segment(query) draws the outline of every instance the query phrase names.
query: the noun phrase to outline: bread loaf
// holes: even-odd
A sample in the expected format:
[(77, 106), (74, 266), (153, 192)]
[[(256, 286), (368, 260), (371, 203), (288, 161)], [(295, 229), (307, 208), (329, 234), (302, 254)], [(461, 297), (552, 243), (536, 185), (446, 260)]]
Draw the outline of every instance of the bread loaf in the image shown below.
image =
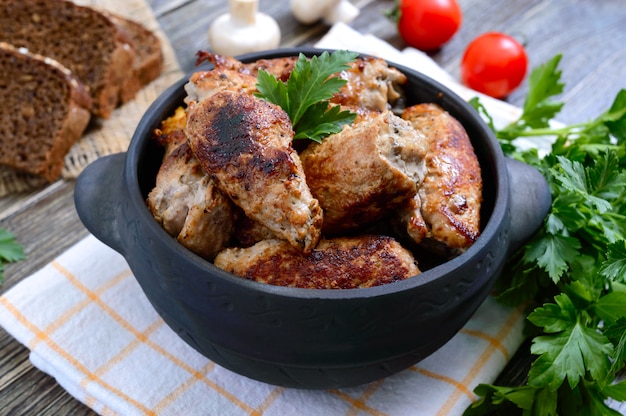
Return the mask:
[(131, 75), (136, 55), (130, 35), (106, 15), (89, 7), (83, 7), (66, 0), (0, 0), (0, 40), (12, 44), (17, 47), (24, 47), (35, 53), (53, 58), (71, 70), (73, 74), (85, 84), (93, 100), (92, 113), (107, 119), (119, 103), (121, 90)]
[(129, 36), (135, 49), (136, 55), (130, 76), (124, 83), (120, 91), (120, 101), (122, 104), (132, 100), (140, 89), (154, 80), (159, 76), (163, 68), (163, 55), (160, 41), (154, 33), (135, 21), (114, 15), (110, 15), (114, 22), (124, 29)]
[(3, 104), (0, 113), (0, 164), (37, 175), (51, 181), (60, 177), (64, 164), (64, 158), (69, 149), (81, 136), (89, 122), (90, 117), (91, 99), (82, 83), (66, 68), (54, 60), (16, 48), (9, 44), (0, 42), (0, 100)]

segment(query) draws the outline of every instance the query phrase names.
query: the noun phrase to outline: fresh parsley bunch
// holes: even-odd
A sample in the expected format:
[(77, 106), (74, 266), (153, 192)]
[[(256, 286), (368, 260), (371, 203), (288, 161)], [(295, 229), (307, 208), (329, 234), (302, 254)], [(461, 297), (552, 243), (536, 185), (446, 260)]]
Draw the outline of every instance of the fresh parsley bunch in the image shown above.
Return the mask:
[(340, 132), (345, 124), (351, 124), (357, 115), (350, 111), (343, 110), (337, 105), (330, 105), (329, 101), (333, 96), (347, 81), (335, 75), (339, 72), (349, 68), (348, 64), (356, 59), (358, 54), (347, 51), (339, 50), (332, 53), (324, 52), (318, 56), (314, 56), (310, 59), (301, 53), (286, 83), (279, 80), (273, 75), (263, 70), (258, 71), (257, 96), (278, 105), (286, 111), (290, 118), (295, 134), (294, 139), (309, 139), (319, 142), (325, 137), (331, 134)]
[[(620, 90), (609, 110), (588, 122), (555, 128), (551, 122), (564, 105), (552, 98), (564, 89), (558, 65), (562, 56), (558, 55), (545, 64), (533, 70), (529, 79), (529, 90), (520, 119), (500, 130), (494, 130), (506, 154), (537, 167), (549, 181), (553, 200), (551, 209), (542, 227), (527, 244), (513, 255), (508, 264), (511, 273), (504, 274), (497, 284), (498, 298), (506, 304), (529, 306), (528, 331), (532, 338), (531, 353), (536, 356), (529, 371), (526, 385), (512, 387), (481, 384), (474, 391), (483, 397), (464, 411), (467, 416), (492, 414), (521, 415), (619, 415), (604, 403), (610, 397), (618, 401), (626, 401), (626, 381), (616, 382), (617, 376), (623, 369), (626, 359), (626, 90)], [(554, 139), (550, 153), (542, 158), (535, 149), (520, 150), (514, 141), (520, 137), (547, 137)], [(473, 99), (472, 103), (493, 128), (493, 122), (479, 100)]]

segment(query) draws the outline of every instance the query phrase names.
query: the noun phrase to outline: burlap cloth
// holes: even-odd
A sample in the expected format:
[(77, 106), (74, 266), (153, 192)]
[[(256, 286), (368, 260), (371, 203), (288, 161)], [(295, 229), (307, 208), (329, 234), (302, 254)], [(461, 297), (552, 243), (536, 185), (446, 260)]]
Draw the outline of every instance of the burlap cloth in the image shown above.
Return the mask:
[[(171, 45), (159, 26), (149, 5), (143, 0), (74, 0), (76, 4), (87, 5), (112, 11), (118, 14), (134, 20), (140, 23), (157, 34), (161, 40), (164, 57), (164, 68), (160, 77), (142, 89), (133, 100), (118, 108), (109, 119), (103, 120), (94, 117), (83, 137), (70, 150), (65, 159), (65, 165), (62, 176), (62, 180), (74, 180), (87, 165), (101, 156), (126, 151), (133, 133), (141, 117), (149, 106), (162, 91), (182, 77), (183, 73), (180, 68)], [(43, 187), (47, 184), (43, 179), (0, 166), (0, 197), (13, 193), (31, 191)]]

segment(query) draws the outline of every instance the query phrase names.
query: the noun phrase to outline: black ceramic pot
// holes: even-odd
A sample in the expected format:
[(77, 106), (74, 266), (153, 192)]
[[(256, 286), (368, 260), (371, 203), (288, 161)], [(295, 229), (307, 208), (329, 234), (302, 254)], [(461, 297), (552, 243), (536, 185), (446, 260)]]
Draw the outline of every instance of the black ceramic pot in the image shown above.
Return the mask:
[[(472, 108), (450, 90), (416, 71), (390, 63), (406, 74), (408, 103), (437, 102), (459, 119), (468, 132), (480, 162), (484, 181), (483, 227), (481, 236), (466, 252), (413, 278), (387, 285), (364, 289), (338, 290), (299, 289), (273, 286), (242, 279), (219, 269), (181, 246), (154, 221), (144, 202), (154, 183), (163, 152), (149, 140), (154, 128), (184, 102), (186, 77), (167, 90), (153, 104), (140, 122), (127, 152), (101, 158), (87, 167), (76, 182), (75, 203), (81, 220), (95, 236), (124, 256), (145, 293), (158, 313), (179, 336), (202, 354), (224, 367), (251, 378), (278, 385), (300, 388), (332, 388), (357, 385), (388, 376), (415, 364), (441, 347), (463, 326), (487, 296), (508, 254), (536, 231), (550, 207), (550, 193), (545, 179), (531, 166), (506, 159), (491, 132)], [(310, 56), (322, 51), (283, 49), (239, 57), (244, 61), (293, 55), (300, 51)]]

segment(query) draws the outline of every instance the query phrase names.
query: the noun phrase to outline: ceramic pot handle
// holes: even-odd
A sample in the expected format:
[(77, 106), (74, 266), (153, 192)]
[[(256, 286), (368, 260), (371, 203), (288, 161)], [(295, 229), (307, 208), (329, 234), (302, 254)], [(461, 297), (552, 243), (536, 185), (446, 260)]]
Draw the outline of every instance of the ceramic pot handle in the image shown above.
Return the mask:
[(525, 163), (509, 158), (505, 158), (509, 179), (509, 189), (511, 226), (510, 231), (511, 241), (509, 250), (511, 253), (520, 247), (539, 229), (551, 207), (551, 194), (549, 186), (544, 176), (535, 168)]
[(119, 233), (118, 216), (121, 209), (121, 202), (126, 192), (123, 188), (122, 183), (126, 153), (119, 153), (100, 158), (87, 166), (77, 179), (74, 194), (74, 200), (79, 217), (85, 226), (94, 236), (119, 253), (124, 254)]

